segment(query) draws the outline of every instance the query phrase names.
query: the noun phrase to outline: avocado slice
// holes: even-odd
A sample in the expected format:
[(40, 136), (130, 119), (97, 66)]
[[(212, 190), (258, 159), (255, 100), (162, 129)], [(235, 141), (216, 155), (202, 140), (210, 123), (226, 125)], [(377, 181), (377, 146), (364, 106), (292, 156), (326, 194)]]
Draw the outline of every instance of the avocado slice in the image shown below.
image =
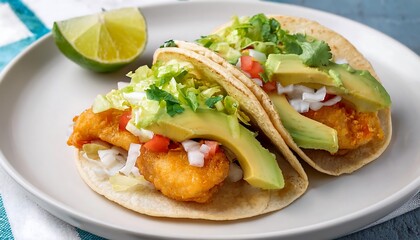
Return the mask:
[(331, 77), (329, 73), (319, 69), (311, 67), (306, 66), (299, 57), (298, 55), (292, 54), (270, 54), (267, 59), (266, 64), (266, 68), (269, 79), (279, 82), (282, 86), (286, 86), (292, 84), (299, 84), (306, 83), (309, 88), (311, 84), (315, 84), (314, 86), (321, 84), (324, 86), (327, 86), (339, 88), (343, 85), (342, 80), (334, 76), (334, 72), (330, 72), (334, 77)]
[(284, 86), (291, 84), (301, 84), (313, 88), (319, 88), (326, 85), (328, 92), (341, 96), (345, 100), (353, 105), (356, 110), (363, 112), (374, 112), (387, 107), (391, 106), (391, 100), (389, 95), (383, 86), (366, 70), (357, 70), (353, 69), (347, 64), (337, 64), (330, 62), (329, 65), (317, 68), (307, 67), (301, 60), (298, 55), (290, 54), (271, 54), (268, 58), (265, 66), (270, 80), (278, 81)]
[(274, 93), (269, 94), (269, 95), (279, 115), (284, 126), (290, 134), (297, 145), (302, 148), (326, 150), (331, 153), (336, 153), (339, 149), (337, 133), (336, 130), (323, 124), (302, 115), (295, 110), (289, 103), (285, 96)]
[(241, 125), (236, 129), (238, 132), (233, 135), (229, 116), (227, 114), (215, 110), (199, 108), (194, 112), (188, 108), (181, 114), (177, 114), (172, 117), (166, 114), (162, 114), (157, 121), (146, 128), (157, 134), (163, 135), (175, 141), (180, 142), (190, 139), (197, 138), (216, 140), (235, 154), (244, 173), (244, 180), (253, 186), (265, 189), (280, 189), (284, 187), (284, 179), (281, 171), (277, 163), (275, 156), (262, 146), (259, 141), (255, 138), (255, 134)]
[(356, 110), (363, 112), (374, 112), (384, 108), (390, 107), (391, 103), (390, 96), (380, 82), (375, 79), (368, 70), (355, 70), (347, 64), (342, 64), (330, 63), (329, 65), (322, 68), (325, 70), (334, 71), (343, 82), (343, 88), (327, 88), (330, 92), (343, 97), (344, 99), (353, 104)]

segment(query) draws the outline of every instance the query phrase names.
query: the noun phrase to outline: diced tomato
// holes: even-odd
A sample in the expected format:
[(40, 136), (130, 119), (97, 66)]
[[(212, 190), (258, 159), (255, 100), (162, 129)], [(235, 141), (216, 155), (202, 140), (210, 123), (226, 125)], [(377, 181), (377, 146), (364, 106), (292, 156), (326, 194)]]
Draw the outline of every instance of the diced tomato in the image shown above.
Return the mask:
[(241, 56), (241, 69), (244, 71), (248, 72), (252, 69), (253, 63), (253, 58), (250, 56)]
[(149, 141), (145, 143), (144, 144), (143, 146), (149, 150), (153, 152), (167, 152), (169, 149), (170, 139), (161, 135), (157, 134), (154, 134), (153, 138)]
[(329, 100), (335, 97), (337, 95), (327, 93), (323, 101), (322, 102), (328, 101)]
[(206, 145), (210, 148), (209, 152), (205, 155), (205, 159), (210, 158), (216, 154), (216, 153), (219, 149), (219, 144), (218, 142), (209, 140), (205, 140), (204, 143)]
[(268, 93), (269, 92), (275, 91), (277, 87), (276, 85), (276, 81), (272, 81), (264, 83), (262, 87), (264, 91)]
[(131, 118), (131, 111), (126, 111), (121, 115), (119, 123), (119, 130), (122, 131), (126, 130), (126, 127)]
[(250, 74), (252, 78), (257, 78), (261, 79), (260, 73), (263, 73), (264, 71), (264, 69), (262, 65), (257, 61), (253, 61), (253, 64), (251, 69), (248, 73)]
[(242, 70), (250, 74), (252, 78), (261, 78), (259, 74), (264, 72), (264, 69), (262, 65), (252, 57), (250, 56), (241, 56), (241, 70)]

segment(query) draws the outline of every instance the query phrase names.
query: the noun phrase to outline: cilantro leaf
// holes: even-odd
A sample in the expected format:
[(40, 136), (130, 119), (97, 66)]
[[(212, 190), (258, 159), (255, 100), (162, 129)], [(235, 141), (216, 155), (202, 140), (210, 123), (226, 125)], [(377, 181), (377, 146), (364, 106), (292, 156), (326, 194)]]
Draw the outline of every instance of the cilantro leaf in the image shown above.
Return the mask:
[(300, 54), (300, 57), (307, 66), (314, 67), (319, 67), (323, 66), (328, 65), (330, 60), (332, 57), (331, 50), (327, 43), (323, 41), (317, 40), (315, 40), (311, 42), (305, 41), (307, 42), (299, 42), (302, 49), (302, 54)]
[(180, 113), (184, 112), (185, 109), (179, 104), (170, 102), (166, 102), (166, 105), (167, 113), (172, 117), (177, 114), (181, 114)]
[(179, 102), (174, 96), (167, 92), (158, 88), (156, 85), (151, 85), (149, 89), (146, 90), (146, 95), (148, 99), (158, 101), (162, 101), (162, 100), (166, 102), (166, 108), (167, 112), (170, 116), (174, 116), (176, 114), (181, 113), (185, 110), (184, 109), (180, 104)]
[(175, 44), (174, 40), (168, 40), (164, 42), (165, 43), (158, 48), (173, 47), (177, 47), (176, 42)]
[(257, 14), (252, 17), (249, 21), (251, 25), (251, 26), (248, 30), (248, 32), (247, 37), (248, 37), (254, 41), (272, 42), (278, 44), (279, 40), (279, 38), (277, 34), (277, 32), (280, 28), (280, 24), (274, 19), (269, 19), (263, 14)]
[(162, 100), (176, 103), (180, 103), (179, 102), (174, 96), (167, 92), (161, 89), (160, 89), (155, 85), (151, 85), (149, 89), (146, 90), (146, 94), (148, 99), (157, 101), (161, 101)]
[(280, 33), (283, 52), (289, 54), (295, 54), (299, 55), (302, 53), (302, 49), (297, 40), (298, 40), (299, 36), (298, 35), (294, 35), (288, 34), (288, 32), (284, 30), (281, 30)]
[(280, 30), (281, 41), (283, 53), (288, 54), (294, 54), (299, 55), (302, 60), (304, 64), (310, 67), (319, 67), (327, 65), (332, 57), (331, 50), (327, 43), (325, 41), (309, 39), (306, 35), (298, 33), (293, 35), (284, 30)]
[(219, 95), (220, 96), (213, 96), (209, 98), (205, 101), (205, 103), (209, 108), (213, 108), (215, 104), (223, 99), (223, 97)]

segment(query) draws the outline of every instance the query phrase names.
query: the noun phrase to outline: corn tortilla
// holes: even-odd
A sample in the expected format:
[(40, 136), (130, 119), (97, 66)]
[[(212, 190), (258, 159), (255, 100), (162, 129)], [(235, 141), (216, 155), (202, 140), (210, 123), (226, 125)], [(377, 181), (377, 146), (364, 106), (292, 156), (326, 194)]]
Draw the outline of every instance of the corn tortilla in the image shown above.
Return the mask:
[[(210, 202), (204, 204), (192, 202), (183, 202), (170, 199), (149, 185), (140, 185), (125, 191), (115, 191), (109, 181), (109, 177), (99, 173), (97, 162), (83, 157), (83, 152), (79, 150), (76, 164), (81, 176), (91, 189), (110, 200), (124, 207), (146, 215), (160, 217), (217, 220), (232, 220), (252, 217), (284, 208), (303, 195), (308, 186), (307, 176), (299, 162), (279, 134), (274, 142), (261, 144), (270, 147), (271, 151), (275, 153), (285, 181), (285, 187), (280, 190), (263, 190), (252, 186), (243, 180), (236, 182), (225, 180), (223, 185), (220, 189), (212, 198)], [(198, 73), (208, 79), (212, 79), (218, 82), (229, 94), (237, 99), (251, 119), (254, 126), (258, 126), (259, 130), (267, 136), (274, 135), (276, 131), (266, 112), (258, 100), (244, 84), (236, 79), (222, 67), (210, 60), (192, 51), (178, 48), (162, 48), (155, 51), (154, 61), (168, 61), (174, 59), (191, 62)]]
[[(277, 132), (268, 135), (274, 143), (280, 135), (289, 147), (302, 159), (311, 166), (317, 170), (327, 174), (336, 176), (347, 173), (351, 173), (378, 158), (385, 150), (390, 143), (392, 132), (390, 108), (381, 110), (378, 113), (380, 124), (384, 132), (384, 138), (380, 141), (373, 141), (344, 155), (332, 155), (325, 151), (303, 149), (299, 148), (293, 140), (291, 136), (284, 127), (278, 114), (268, 95), (256, 84), (240, 70), (212, 51), (197, 44), (188, 42), (176, 41), (176, 43), (179, 48), (191, 50), (209, 59), (223, 67), (235, 77), (236, 81), (241, 82), (249, 88), (268, 114), (270, 120)], [(283, 29), (287, 30), (291, 33), (303, 33), (318, 39), (323, 40), (329, 44), (334, 59), (345, 59), (354, 69), (367, 70), (377, 79), (379, 79), (368, 60), (346, 39), (339, 34), (314, 21), (302, 18), (289, 16), (272, 16), (272, 17), (279, 21)], [(213, 32), (216, 33), (230, 24), (229, 22)]]

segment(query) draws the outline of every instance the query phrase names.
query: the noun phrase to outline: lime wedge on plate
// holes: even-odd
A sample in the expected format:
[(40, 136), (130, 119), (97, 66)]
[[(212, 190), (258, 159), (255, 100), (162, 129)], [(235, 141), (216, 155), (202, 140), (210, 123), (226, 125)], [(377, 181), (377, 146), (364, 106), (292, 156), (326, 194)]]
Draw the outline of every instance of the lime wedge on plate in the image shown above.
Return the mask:
[(144, 50), (147, 40), (147, 28), (145, 20), (142, 14), (138, 8), (124, 8), (114, 10), (106, 11), (96, 14), (74, 18), (62, 21), (54, 22), (52, 32), (57, 46), (64, 55), (81, 66), (99, 72), (109, 72), (114, 71), (134, 61)]

